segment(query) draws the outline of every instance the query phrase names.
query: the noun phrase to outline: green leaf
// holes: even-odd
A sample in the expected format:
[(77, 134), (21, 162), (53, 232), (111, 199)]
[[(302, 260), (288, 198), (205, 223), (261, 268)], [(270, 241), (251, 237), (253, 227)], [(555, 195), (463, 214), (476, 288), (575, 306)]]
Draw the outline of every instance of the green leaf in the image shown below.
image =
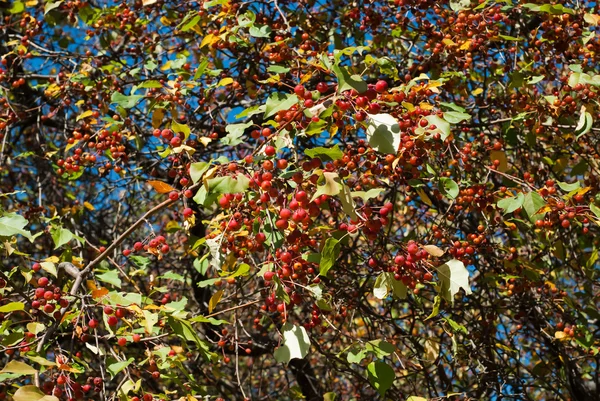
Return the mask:
[(197, 162), (191, 164), (189, 173), (193, 183), (196, 184), (201, 178), (204, 173), (208, 170), (211, 165), (210, 163), (204, 162)]
[(391, 154), (397, 154), (401, 141), (401, 135), (400, 128), (396, 119), (389, 114), (381, 113), (383, 114), (368, 114), (366, 130), (366, 134), (370, 145), (376, 150), (382, 153)]
[(591, 211), (596, 217), (600, 219), (600, 208), (598, 207), (592, 202), (589, 206)]
[(498, 37), (505, 40), (512, 41), (522, 41), (523, 39), (524, 38), (520, 38), (506, 35), (499, 34)]
[(119, 277), (119, 273), (115, 270), (111, 270), (106, 272), (102, 274), (96, 274), (95, 277), (99, 280), (110, 284), (118, 288), (121, 288), (121, 281)]
[(440, 105), (448, 108), (455, 111), (463, 113), (466, 112), (466, 109), (457, 105), (454, 103), (443, 102), (439, 102)]
[(31, 322), (26, 325), (28, 331), (36, 335), (44, 331), (46, 327), (44, 324), (36, 322)]
[(51, 235), (55, 245), (55, 250), (62, 246), (70, 242), (74, 238), (74, 234), (69, 230), (62, 227), (51, 227)]
[(328, 124), (325, 120), (321, 120), (317, 121), (311, 121), (304, 131), (306, 135), (310, 136), (315, 135), (321, 134), (324, 130)]
[(276, 65), (272, 65), (268, 67), (267, 71), (272, 72), (278, 74), (286, 73), (290, 71), (290, 68), (283, 66)]
[(374, 296), (379, 299), (386, 299), (391, 291), (394, 296), (399, 299), (403, 299), (406, 298), (407, 292), (407, 288), (402, 282), (395, 279), (392, 273), (388, 272), (384, 272), (379, 275), (376, 280), (374, 286)]
[(525, 195), (523, 203), (523, 207), (532, 222), (534, 222), (542, 217), (546, 213), (538, 214), (537, 213), (540, 209), (546, 205), (546, 203), (541, 195), (536, 192), (532, 191)]
[(452, 304), (454, 303), (454, 296), (462, 287), (467, 295), (472, 293), (469, 282), (469, 272), (461, 261), (453, 259), (438, 267), (437, 269), (440, 282), (440, 294), (444, 299)]
[(14, 14), (22, 13), (25, 9), (25, 6), (23, 2), (21, 1), (14, 1), (13, 0), (12, 5), (8, 10), (9, 13)]
[(382, 397), (386, 392), (392, 385), (395, 378), (395, 374), (393, 368), (386, 363), (377, 361), (374, 361), (369, 364), (367, 368), (368, 376), (369, 381), (373, 387), (377, 390)]
[(241, 138), (247, 128), (253, 125), (252, 120), (246, 123), (230, 124), (226, 126), (226, 130), (228, 133), (226, 136), (220, 139), (220, 142), (224, 144), (224, 145), (235, 146), (245, 141)]
[(338, 80), (338, 93), (348, 90), (355, 89), (359, 93), (365, 92), (368, 88), (367, 83), (363, 81), (359, 75), (351, 75), (346, 67), (337, 65), (332, 66), (332, 70), (336, 76)]
[(127, 96), (122, 94), (118, 92), (114, 92), (111, 96), (111, 103), (115, 103), (122, 107), (126, 109), (130, 109), (134, 107), (140, 99), (145, 97), (142, 95), (133, 95)]
[(453, 332), (457, 333), (460, 332), (464, 334), (468, 334), (468, 331), (465, 326), (458, 323), (452, 319), (448, 317), (443, 318), (443, 320), (449, 324)]
[(582, 106), (580, 111), (581, 115), (577, 125), (575, 129), (575, 134), (577, 138), (579, 138), (587, 133), (591, 130), (593, 123), (593, 118), (590, 113), (586, 111), (586, 107)]
[(22, 229), (28, 224), (28, 221), (22, 216), (15, 213), (9, 213), (0, 218), (0, 236), (9, 237), (16, 235), (22, 235), (29, 239), (32, 243), (33, 238), (30, 231)]
[(172, 120), (170, 127), (175, 133), (180, 133), (184, 135), (184, 140), (188, 139), (191, 133), (191, 131), (188, 125), (186, 124), (181, 124), (176, 121)]
[[(430, 125), (435, 125), (436, 129), (432, 131), (428, 129), (428, 132), (433, 133), (431, 134), (439, 133), (442, 140), (445, 140), (450, 134), (450, 126), (449, 122), (442, 118), (434, 114), (435, 115), (430, 115), (425, 117), (429, 124)], [(443, 114), (450, 113), (451, 112), (447, 112)]]
[(208, 318), (203, 316), (197, 316), (191, 319), (190, 318), (190, 322), (199, 323), (208, 323), (212, 325), (216, 325), (229, 324), (231, 323), (225, 320), (220, 320), (212, 318)]
[(186, 32), (191, 29), (197, 25), (201, 18), (197, 13), (198, 12), (194, 12), (195, 16), (191, 18), (190, 18), (186, 21), (182, 22), (183, 25), (179, 28), (182, 32)]
[(210, 178), (212, 179), (207, 180), (209, 194), (241, 193), (242, 193), (248, 188), (250, 180), (242, 173), (238, 173), (238, 175), (234, 178), (229, 176)]
[(8, 362), (6, 366), (1, 370), (0, 369), (0, 373), (17, 373), (23, 375), (31, 375), (37, 373), (37, 369), (30, 366), (23, 362), (13, 360)]
[(296, 358), (301, 359), (305, 357), (309, 352), (310, 348), (310, 340), (304, 327), (296, 325), (286, 322), (282, 327), (283, 343), (279, 348), (275, 350), (274, 355), (277, 362), (282, 363), (287, 363), (292, 359)]
[(251, 26), (249, 29), (249, 34), (254, 37), (261, 38), (266, 38), (270, 37), (270, 32), (271, 34), (272, 30), (268, 25), (264, 25), (259, 27), (255, 26)]
[(519, 194), (513, 197), (505, 198), (497, 202), (498, 207), (504, 210), (504, 214), (511, 213), (523, 206), (524, 201), (524, 197), (523, 193), (519, 193)]
[(468, 114), (463, 112), (451, 111), (447, 111), (449, 112), (444, 112), (444, 120), (451, 124), (457, 124), (461, 122), (462, 121), (466, 121), (471, 119), (471, 115)]
[(434, 298), (434, 304), (432, 310), (432, 311), (430, 314), (425, 320), (426, 321), (437, 316), (439, 313), (440, 308), (441, 304), (441, 297), (438, 295), (437, 294)]
[(386, 190), (383, 188), (374, 188), (364, 192), (366, 191), (355, 191), (351, 193), (352, 197), (355, 198), (361, 198), (366, 203), (369, 199), (376, 198), (383, 192)]
[(353, 220), (358, 221), (358, 216), (356, 212), (356, 205), (352, 197), (352, 192), (351, 194), (350, 189), (346, 184), (342, 184), (342, 189), (339, 195), (339, 198), (342, 204), (342, 208), (345, 213)]
[(340, 253), (341, 247), (339, 241), (333, 237), (329, 237), (325, 242), (325, 244), (321, 252), (320, 267), (320, 271), (319, 275), (326, 276), (329, 270), (332, 268)]
[(316, 190), (312, 197), (311, 202), (320, 196), (325, 195), (334, 196), (339, 194), (341, 190), (341, 184), (339, 176), (336, 172), (323, 172), (324, 181), (325, 181), (323, 185), (318, 185)]
[(130, 364), (134, 362), (135, 358), (129, 358), (128, 360), (124, 361), (116, 362), (108, 365), (107, 368), (109, 372), (113, 378), (119, 373), (129, 366)]
[(62, 4), (64, 0), (58, 0), (60, 1), (48, 2), (46, 3), (44, 7), (44, 14), (46, 14), (51, 11), (57, 8)]
[(342, 150), (341, 151), (337, 144), (330, 148), (320, 147), (305, 150), (305, 154), (310, 157), (313, 158), (319, 157), (318, 158), (324, 161), (329, 161), (338, 160), (342, 158), (344, 154)]
[(563, 191), (568, 192), (574, 191), (580, 189), (581, 187), (580, 183), (581, 182), (577, 181), (573, 183), (557, 182), (557, 184)]
[(276, 92), (271, 94), (267, 100), (265, 110), (265, 117), (270, 117), (278, 112), (283, 110), (287, 110), (294, 105), (298, 103), (299, 99), (295, 94), (289, 94)]
[(521, 6), (531, 10), (535, 12), (539, 11), (548, 13), (554, 15), (558, 15), (567, 13), (573, 15), (575, 14), (574, 10), (563, 6), (564, 5), (558, 4), (554, 5), (548, 4), (539, 5), (530, 3), (526, 3)]
[(12, 397), (13, 401), (59, 401), (59, 397), (44, 394), (39, 388), (33, 385), (24, 385), (26, 386), (19, 387)]
[(0, 313), (5, 313), (24, 310), (25, 306), (24, 303), (20, 302), (10, 302), (10, 303), (0, 306)]
[(440, 184), (439, 189), (442, 194), (450, 199), (454, 199), (458, 196), (460, 191), (457, 183), (453, 180), (447, 177), (440, 177)]
[(42, 269), (47, 272), (51, 274), (56, 277), (58, 276), (58, 274), (56, 266), (53, 262), (48, 261), (44, 261), (40, 263)]

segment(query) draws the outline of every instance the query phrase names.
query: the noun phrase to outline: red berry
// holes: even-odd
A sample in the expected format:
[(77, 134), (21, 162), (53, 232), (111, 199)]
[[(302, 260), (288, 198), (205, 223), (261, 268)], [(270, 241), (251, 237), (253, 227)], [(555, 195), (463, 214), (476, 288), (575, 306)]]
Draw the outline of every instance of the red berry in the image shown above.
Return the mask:
[(127, 257), (131, 254), (131, 250), (130, 249), (126, 249), (122, 251), (123, 255), (123, 256)]
[(136, 333), (134, 334), (133, 334), (132, 338), (133, 342), (137, 342), (136, 343), (140, 341), (141, 339), (141, 335)]
[(38, 286), (40, 287), (44, 287), (48, 285), (49, 281), (50, 280), (46, 277), (40, 277), (37, 282)]
[(37, 262), (32, 265), (32, 269), (34, 272), (38, 272), (41, 268), (41, 267), (40, 263), (37, 263)]
[(171, 191), (169, 194), (169, 199), (173, 201), (177, 200), (179, 197), (179, 193), (176, 191)]
[(327, 84), (328, 83), (323, 82), (319, 82), (316, 87), (317, 91), (321, 93), (321, 94), (327, 92), (329, 88)]
[(133, 247), (135, 251), (141, 251), (143, 248), (143, 243), (138, 241), (138, 242), (135, 243)]
[(88, 322), (88, 326), (92, 329), (95, 329), (98, 325), (98, 321), (94, 319), (90, 319)]
[(264, 273), (264, 276), (263, 276), (266, 281), (271, 281), (275, 273), (271, 271), (268, 271)]
[(116, 326), (118, 322), (118, 318), (115, 316), (109, 316), (107, 319), (107, 324), (108, 322), (109, 326)]
[(299, 84), (295, 86), (294, 91), (294, 92), (297, 96), (302, 97), (304, 96), (305, 90), (304, 86), (300, 84)]
[(417, 245), (414, 243), (410, 243), (407, 248), (408, 253), (412, 255), (413, 255), (417, 253), (419, 249)]
[(114, 313), (114, 309), (110, 306), (105, 306), (103, 309), (104, 314), (108, 315), (112, 315)]
[(126, 346), (127, 342), (127, 339), (123, 337), (122, 337), (118, 339), (118, 345), (122, 347)]
[(191, 217), (194, 213), (192, 209), (188, 207), (183, 210), (183, 215), (186, 219), (187, 218)]
[(270, 157), (271, 156), (275, 155), (276, 151), (276, 149), (272, 146), (268, 145), (270, 146), (266, 146), (264, 151), (265, 155)]
[(383, 80), (379, 80), (375, 85), (375, 90), (380, 93), (384, 92), (387, 90), (388, 86), (387, 82)]

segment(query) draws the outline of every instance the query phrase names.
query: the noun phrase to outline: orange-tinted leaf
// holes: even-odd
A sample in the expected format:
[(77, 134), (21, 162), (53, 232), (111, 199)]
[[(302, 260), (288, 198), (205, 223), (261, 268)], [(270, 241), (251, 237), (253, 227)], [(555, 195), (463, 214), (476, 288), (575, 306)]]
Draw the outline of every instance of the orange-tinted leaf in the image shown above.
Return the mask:
[(101, 288), (93, 290), (92, 292), (92, 296), (95, 300), (96, 299), (103, 297), (107, 295), (109, 291), (107, 288), (103, 287), (101, 287)]
[(155, 180), (151, 180), (147, 182), (159, 193), (168, 193), (175, 190), (175, 188), (164, 182)]

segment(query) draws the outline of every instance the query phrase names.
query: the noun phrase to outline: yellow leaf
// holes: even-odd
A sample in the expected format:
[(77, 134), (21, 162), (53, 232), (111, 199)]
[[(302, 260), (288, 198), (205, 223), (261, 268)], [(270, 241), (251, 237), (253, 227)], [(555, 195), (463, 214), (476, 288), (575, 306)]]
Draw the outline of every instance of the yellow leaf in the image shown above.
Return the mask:
[(160, 18), (160, 22), (164, 25), (166, 26), (170, 26), (172, 22), (171, 21), (171, 20), (166, 17), (164, 17), (164, 16)]
[(567, 334), (563, 331), (556, 331), (555, 334), (555, 338), (559, 340), (564, 340), (568, 338)]
[(219, 290), (210, 298), (208, 307), (209, 311), (209, 313), (213, 313), (212, 312), (221, 299), (223, 294), (223, 290)]
[(24, 2), (27, 7), (33, 7), (37, 5), (38, 5), (38, 0), (28, 0)]
[(481, 88), (475, 88), (477, 89), (473, 90), (471, 94), (474, 96), (476, 96), (482, 93), (483, 93), (484, 90)]
[(149, 180), (148, 183), (149, 184), (159, 193), (167, 193), (175, 190), (175, 188), (164, 182), (155, 180)]
[(37, 373), (37, 370), (23, 362), (13, 360), (8, 363), (0, 372), (5, 373), (17, 373), (27, 375), (33, 374)]
[(65, 148), (65, 153), (69, 151), (70, 149), (74, 147), (78, 144), (79, 140), (75, 140), (72, 144), (67, 144), (67, 146)]
[(200, 137), (196, 140), (206, 147), (212, 140), (211, 138), (207, 137)]
[(408, 110), (410, 112), (412, 112), (415, 108), (413, 104), (406, 102), (402, 102), (402, 106)]
[(76, 119), (76, 121), (78, 121), (87, 117), (91, 116), (93, 113), (93, 111), (92, 110), (88, 110), (80, 114)]
[(95, 210), (95, 207), (90, 203), (86, 201), (83, 204), (85, 208), (86, 208), (91, 211)]
[(418, 189), (415, 189), (417, 193), (420, 197), (422, 201), (426, 204), (431, 207), (433, 206), (433, 204), (431, 200), (428, 196), (424, 191), (424, 190), (420, 188), (416, 188)]
[(433, 109), (434, 107), (434, 106), (426, 102), (423, 102), (419, 104), (419, 106), (422, 110), (426, 110), (428, 111)]
[(165, 110), (161, 108), (154, 110), (154, 112), (152, 118), (152, 127), (156, 129), (157, 128), (161, 125), (165, 114)]
[(51, 256), (43, 260), (46, 262), (55, 263), (59, 263), (60, 259), (56, 256)]
[(469, 38), (469, 40), (467, 40), (458, 48), (461, 50), (468, 50), (470, 47), (472, 42)]
[(584, 21), (589, 24), (592, 25), (600, 25), (600, 15), (596, 14), (593, 14), (587, 13), (585, 14), (584, 15)]
[(204, 37), (200, 45), (200, 48), (204, 48), (203, 47), (208, 45), (212, 45), (218, 42), (219, 41), (219, 37), (212, 34), (208, 34), (208, 35)]
[(231, 84), (234, 82), (233, 78), (229, 77), (227, 77), (220, 80), (217, 86), (226, 86)]
[(449, 46), (457, 46), (457, 44), (453, 41), (450, 39), (443, 39), (442, 42), (444, 45)]
[(311, 79), (312, 75), (313, 74), (309, 72), (309, 73), (304, 74), (300, 81), (300, 84), (303, 84)]

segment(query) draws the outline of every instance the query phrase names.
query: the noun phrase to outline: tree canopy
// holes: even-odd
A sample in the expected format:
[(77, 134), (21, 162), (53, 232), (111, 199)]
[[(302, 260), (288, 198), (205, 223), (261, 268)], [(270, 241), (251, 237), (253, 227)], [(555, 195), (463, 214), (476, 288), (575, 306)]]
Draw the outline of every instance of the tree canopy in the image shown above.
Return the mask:
[(0, 400), (31, 401), (84, 400), (388, 400), (427, 401), (460, 400), (590, 401), (600, 399), (600, 264), (598, 260), (600, 212), (600, 70), (600, 11), (596, 1), (432, 0), (355, 1), (339, 0), (221, 0), (201, 1), (3, 0), (0, 4), (0, 248)]

